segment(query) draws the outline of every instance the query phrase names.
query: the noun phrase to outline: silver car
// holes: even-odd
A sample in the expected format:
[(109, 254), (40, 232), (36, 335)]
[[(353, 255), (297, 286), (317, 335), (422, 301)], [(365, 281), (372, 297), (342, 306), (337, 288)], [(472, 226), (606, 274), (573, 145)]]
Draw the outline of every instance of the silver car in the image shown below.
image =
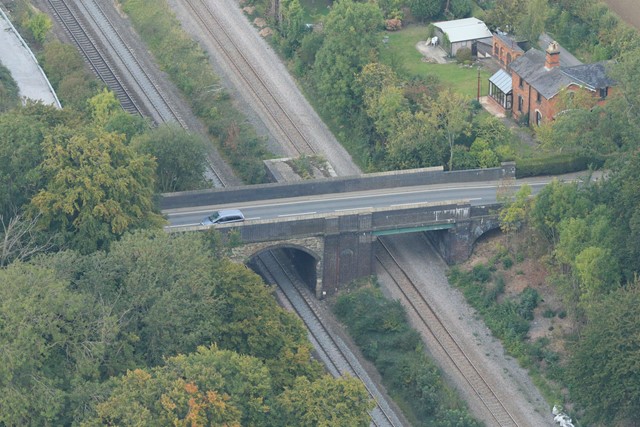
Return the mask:
[(242, 222), (245, 218), (243, 214), (240, 210), (234, 209), (215, 211), (210, 215), (206, 217), (202, 220), (201, 225), (210, 225), (230, 223), (237, 222)]

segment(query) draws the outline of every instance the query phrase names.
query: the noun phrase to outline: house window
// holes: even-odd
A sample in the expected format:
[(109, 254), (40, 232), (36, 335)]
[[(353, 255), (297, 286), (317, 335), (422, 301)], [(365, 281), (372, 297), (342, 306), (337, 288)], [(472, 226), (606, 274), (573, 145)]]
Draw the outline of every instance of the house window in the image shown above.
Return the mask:
[(539, 126), (542, 122), (542, 116), (540, 112), (541, 111), (536, 110), (536, 125), (538, 125)]
[(499, 49), (497, 43), (494, 47), (494, 52), (495, 56), (499, 56)]
[(523, 107), (524, 101), (522, 96), (518, 96), (518, 111), (521, 112), (523, 111)]
[(537, 103), (541, 103), (542, 97), (540, 93), (538, 92), (537, 91), (537, 95), (536, 99)]
[(512, 61), (512, 57), (510, 53), (508, 53), (507, 56), (507, 64), (510, 64)]
[(522, 88), (523, 88), (523, 81), (522, 77), (519, 77), (519, 87)]
[(608, 93), (608, 87), (604, 87), (606, 88), (600, 88), (599, 91), (599, 95), (601, 99), (605, 99), (607, 97)]

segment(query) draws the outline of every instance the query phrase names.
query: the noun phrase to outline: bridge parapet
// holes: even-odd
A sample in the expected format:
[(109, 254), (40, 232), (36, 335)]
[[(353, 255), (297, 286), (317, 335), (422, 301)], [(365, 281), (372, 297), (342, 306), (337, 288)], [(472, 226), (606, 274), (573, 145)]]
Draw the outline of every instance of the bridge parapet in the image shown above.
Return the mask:
[[(316, 260), (316, 276), (315, 293), (319, 297), (336, 292), (340, 286), (373, 273), (374, 258), (373, 245), (378, 235), (433, 230), (427, 235), (448, 263), (455, 263), (466, 259), (471, 253), (475, 240), (487, 231), (499, 227), (497, 209), (500, 205), (471, 206), (469, 201), (450, 201), (443, 203), (424, 203), (364, 210), (307, 215), (267, 220), (256, 220), (216, 226), (217, 230), (224, 234), (237, 233), (241, 246), (233, 249), (232, 259), (244, 262), (263, 250), (271, 248), (288, 248), (305, 252)], [(205, 231), (209, 226), (189, 226), (171, 231)]]

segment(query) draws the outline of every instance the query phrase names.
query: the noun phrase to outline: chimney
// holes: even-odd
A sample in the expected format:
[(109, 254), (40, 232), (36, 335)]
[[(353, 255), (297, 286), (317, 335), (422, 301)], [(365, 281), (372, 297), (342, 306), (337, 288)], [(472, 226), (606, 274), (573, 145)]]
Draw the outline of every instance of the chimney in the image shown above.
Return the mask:
[(560, 65), (560, 55), (559, 46), (556, 41), (552, 41), (546, 50), (545, 67), (546, 70), (549, 70)]

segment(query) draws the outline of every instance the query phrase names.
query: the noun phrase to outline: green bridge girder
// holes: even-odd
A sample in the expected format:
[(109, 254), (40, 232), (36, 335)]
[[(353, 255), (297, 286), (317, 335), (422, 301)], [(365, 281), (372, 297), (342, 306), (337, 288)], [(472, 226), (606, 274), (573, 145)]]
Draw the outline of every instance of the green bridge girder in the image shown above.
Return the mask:
[(397, 234), (410, 233), (424, 231), (431, 231), (449, 229), (456, 227), (456, 223), (449, 223), (447, 224), (439, 224), (429, 225), (417, 227), (401, 228), (377, 231), (373, 231), (372, 234), (376, 236), (381, 236)]

